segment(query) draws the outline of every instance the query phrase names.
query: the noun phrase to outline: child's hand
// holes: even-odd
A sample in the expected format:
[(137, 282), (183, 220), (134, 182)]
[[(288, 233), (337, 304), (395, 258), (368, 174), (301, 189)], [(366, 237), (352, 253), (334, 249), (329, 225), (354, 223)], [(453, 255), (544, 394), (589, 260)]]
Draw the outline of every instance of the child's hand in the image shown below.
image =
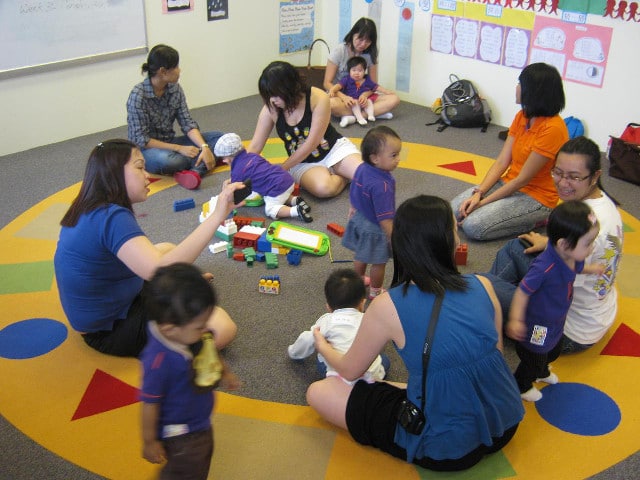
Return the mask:
[(242, 383), (240, 379), (232, 372), (226, 367), (223, 372), (222, 377), (220, 383), (220, 387), (226, 390), (234, 391), (238, 390), (242, 387)]
[(510, 320), (507, 324), (505, 329), (505, 333), (511, 338), (518, 341), (524, 341), (527, 331), (526, 325), (524, 322), (515, 320)]
[(584, 266), (583, 271), (584, 274), (603, 275), (605, 272), (607, 267), (603, 264), (595, 263), (593, 264), (589, 264)]
[(312, 329), (316, 351), (320, 351), (320, 348), (329, 344), (324, 336), (321, 332), (320, 327), (316, 326)]
[(161, 442), (157, 440), (152, 441), (144, 443), (143, 452), (143, 457), (148, 461), (155, 464), (161, 463), (166, 460), (166, 453), (163, 446)]

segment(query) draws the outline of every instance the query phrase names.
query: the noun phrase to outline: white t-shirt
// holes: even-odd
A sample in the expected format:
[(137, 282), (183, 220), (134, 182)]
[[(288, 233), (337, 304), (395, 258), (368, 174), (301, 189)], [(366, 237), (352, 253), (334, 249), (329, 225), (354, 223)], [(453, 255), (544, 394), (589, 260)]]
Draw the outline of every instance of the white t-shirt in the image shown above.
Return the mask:
[[(329, 343), (339, 352), (344, 353), (349, 349), (359, 328), (362, 319), (363, 313), (354, 308), (344, 308), (325, 314), (319, 318), (311, 329), (301, 333), (295, 343), (287, 347), (290, 358), (299, 360), (307, 357), (315, 351), (313, 332), (314, 327), (320, 327), (320, 331)], [(370, 383), (374, 380), (381, 381), (385, 378), (385, 370), (379, 354), (362, 378)], [(318, 360), (326, 364), (327, 370), (327, 376), (340, 376), (328, 362), (318, 353)], [(352, 385), (356, 380), (352, 382), (343, 380)]]
[(583, 200), (594, 212), (600, 224), (600, 231), (595, 243), (593, 253), (584, 262), (606, 264), (606, 271), (601, 275), (577, 275), (574, 284), (574, 297), (566, 319), (564, 331), (565, 335), (575, 342), (586, 345), (593, 344), (601, 339), (614, 322), (617, 311), (617, 292), (614, 286), (615, 278), (618, 272), (623, 243), (623, 224), (619, 213), (615, 205), (610, 198), (603, 194), (600, 198)]
[[(334, 84), (338, 83), (343, 77), (348, 76), (349, 72), (347, 68), (347, 61), (354, 56), (350, 51), (346, 43), (342, 43), (332, 49), (329, 55), (328, 60), (337, 65), (338, 68), (336, 76), (334, 79)], [(368, 70), (372, 64), (371, 56), (367, 53), (360, 54), (366, 61)]]

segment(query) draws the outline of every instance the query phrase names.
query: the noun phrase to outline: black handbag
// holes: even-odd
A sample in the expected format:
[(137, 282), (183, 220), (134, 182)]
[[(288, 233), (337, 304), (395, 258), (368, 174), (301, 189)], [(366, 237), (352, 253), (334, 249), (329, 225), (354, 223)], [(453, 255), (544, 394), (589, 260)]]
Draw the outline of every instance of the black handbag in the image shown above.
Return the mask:
[(318, 42), (323, 43), (327, 48), (330, 54), (330, 49), (326, 41), (319, 38), (314, 40), (309, 48), (308, 57), (308, 62), (306, 66), (299, 66), (295, 67), (299, 74), (309, 87), (313, 86), (324, 90), (323, 83), (326, 69), (326, 65), (311, 66), (311, 56), (314, 46)]
[(619, 138), (611, 136), (611, 143), (608, 156), (610, 164), (609, 172), (610, 176), (638, 185), (640, 185), (640, 145), (638, 144), (627, 142)]

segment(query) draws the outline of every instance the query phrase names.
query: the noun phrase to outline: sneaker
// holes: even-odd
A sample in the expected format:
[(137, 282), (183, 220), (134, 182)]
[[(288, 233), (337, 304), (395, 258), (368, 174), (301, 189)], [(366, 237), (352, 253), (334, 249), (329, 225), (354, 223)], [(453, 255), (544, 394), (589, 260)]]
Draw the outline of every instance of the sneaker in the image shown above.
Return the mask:
[(296, 205), (298, 206), (298, 210), (300, 211), (304, 211), (306, 213), (310, 213), (311, 209), (310, 207), (303, 198), (299, 196), (296, 201)]
[(298, 212), (298, 216), (303, 219), (305, 223), (309, 223), (313, 221), (313, 219), (309, 212), (305, 210), (303, 206), (299, 204), (297, 206)]
[(369, 300), (372, 300), (383, 293), (384, 293), (387, 291), (383, 288), (381, 288), (377, 290), (370, 289), (369, 296), (368, 295)]
[(536, 402), (542, 398), (542, 394), (537, 388), (533, 387), (526, 392), (521, 394), (521, 398), (526, 401), (532, 402)]
[(355, 123), (357, 121), (356, 120), (355, 116), (351, 116), (347, 115), (342, 117), (340, 123), (340, 127), (344, 127), (343, 128)]
[(376, 116), (377, 119), (381, 119), (388, 120), (393, 119), (393, 114), (390, 112), (389, 112)]
[(183, 187), (189, 190), (193, 190), (199, 187), (201, 180), (200, 175), (194, 171), (189, 170), (186, 170), (175, 173), (173, 177), (175, 181)]
[(550, 371), (550, 375), (546, 377), (542, 378), (537, 378), (536, 381), (539, 382), (543, 382), (549, 384), (556, 384), (560, 381), (558, 377), (555, 373), (551, 372)]

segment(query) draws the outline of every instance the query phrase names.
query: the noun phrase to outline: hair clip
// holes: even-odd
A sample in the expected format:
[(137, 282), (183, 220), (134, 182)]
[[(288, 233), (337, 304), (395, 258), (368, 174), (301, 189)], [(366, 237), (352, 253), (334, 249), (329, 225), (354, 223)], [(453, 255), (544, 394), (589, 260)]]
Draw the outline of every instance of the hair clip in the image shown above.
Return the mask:
[(98, 148), (103, 148), (104, 146), (103, 142), (99, 142), (97, 145)]
[(589, 213), (588, 218), (592, 225), (595, 225), (597, 221), (597, 218), (594, 213)]

